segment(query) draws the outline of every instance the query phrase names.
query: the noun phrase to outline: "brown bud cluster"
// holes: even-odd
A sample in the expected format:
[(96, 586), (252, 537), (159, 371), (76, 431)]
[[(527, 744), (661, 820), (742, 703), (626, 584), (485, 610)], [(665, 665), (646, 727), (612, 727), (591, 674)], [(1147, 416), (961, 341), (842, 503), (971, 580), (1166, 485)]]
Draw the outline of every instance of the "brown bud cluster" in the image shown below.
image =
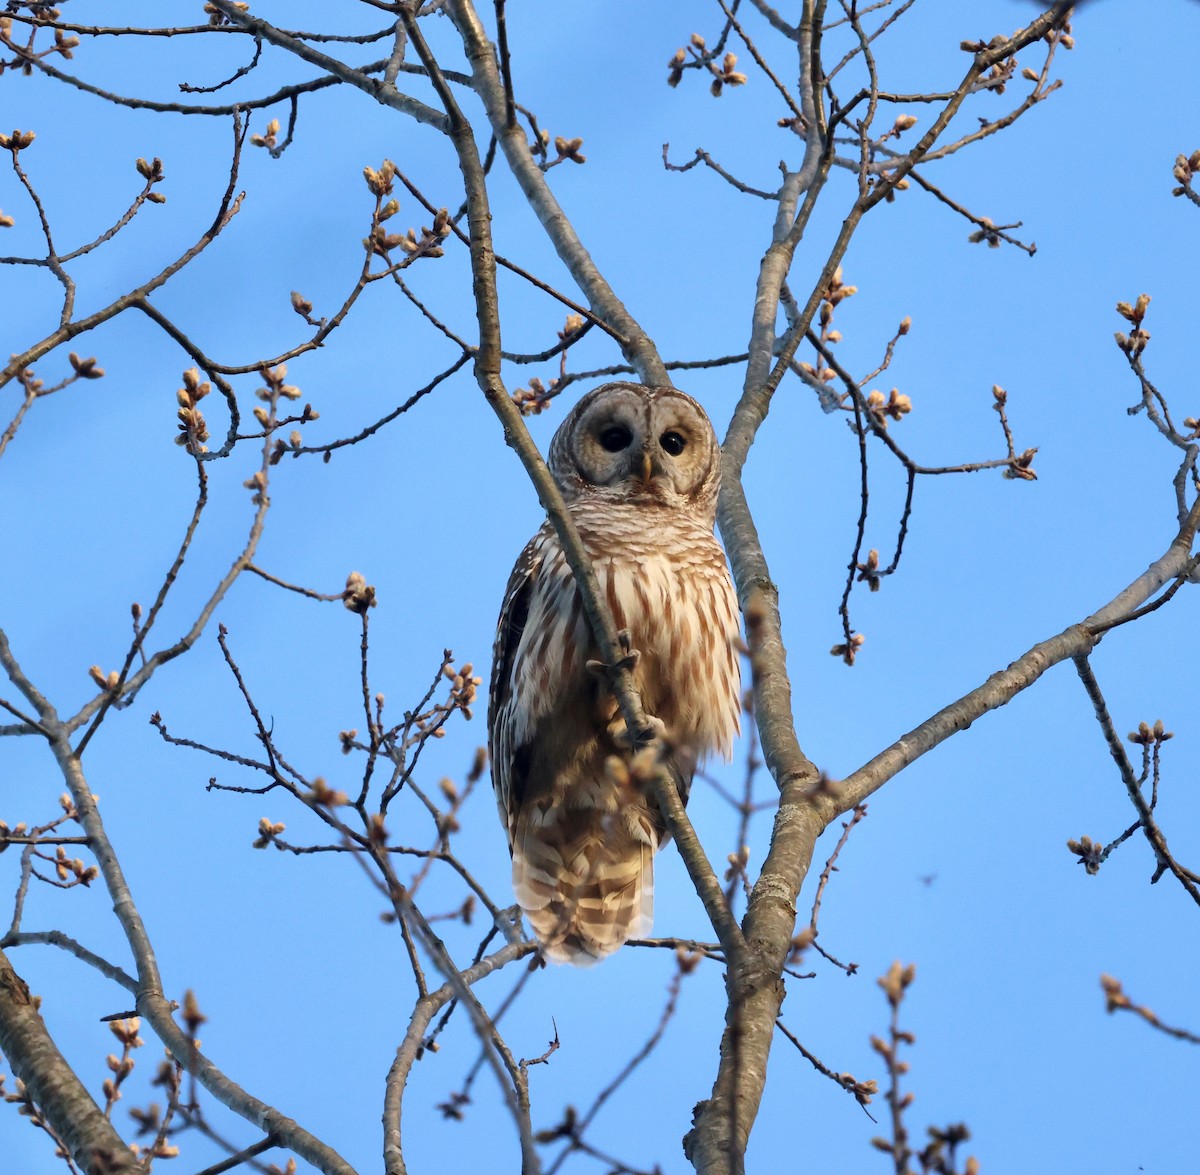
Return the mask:
[(804, 953), (812, 943), (817, 935), (811, 925), (802, 929), (790, 939), (787, 961), (789, 965), (795, 966), (802, 962)]
[(106, 674), (98, 665), (92, 665), (88, 671), (90, 677), (99, 688), (107, 692), (113, 692), (117, 690), (120, 679), (119, 671), (115, 670), (110, 671)]
[(103, 378), (105, 374), (104, 369), (98, 367), (96, 357), (82, 358), (74, 352), (70, 352), (68, 357), (72, 367), (78, 377), (89, 380)]
[(488, 754), (486, 748), (477, 746), (472, 764), (467, 776), (467, 783), (476, 783), (482, 776), (487, 767), (488, 759)]
[(586, 156), (579, 152), (583, 144), (583, 139), (579, 137), (567, 139), (557, 135), (554, 140), (555, 147), (559, 160), (569, 160), (580, 165), (586, 162)]
[(1145, 349), (1151, 334), (1143, 328), (1142, 323), (1151, 298), (1148, 294), (1142, 293), (1133, 306), (1126, 302), (1117, 302), (1116, 311), (1134, 327), (1128, 334), (1118, 331), (1114, 336), (1118, 346), (1130, 359), (1137, 359)]
[[(577, 1136), (578, 1114), (574, 1107), (568, 1104), (564, 1112), (563, 1120), (556, 1126), (536, 1132), (533, 1137), (540, 1144), (546, 1144), (561, 1139), (573, 1139)], [(446, 1118), (462, 1119), (463, 1115), (460, 1108), (461, 1102), (456, 1105), (445, 1104), (438, 1107)], [(463, 1095), (453, 1095), (459, 1098)]]
[(867, 582), (870, 592), (875, 592), (879, 590), (881, 582), (879, 567), (879, 553), (877, 549), (870, 549), (866, 562), (856, 564), (857, 582)]
[(31, 131), (22, 131), (14, 129), (10, 135), (0, 133), (0, 148), (11, 150), (15, 154), (31, 145), (37, 135)]
[(206, 381), (201, 381), (199, 369), (191, 368), (183, 372), (184, 387), (176, 391), (179, 407), (177, 415), (179, 432), (174, 443), (185, 446), (192, 455), (208, 451), (203, 443), (209, 436), (205, 420), (195, 405), (211, 391), (211, 385)]
[(25, 822), (20, 822), (10, 829), (4, 821), (0, 821), (0, 853), (3, 853), (9, 846), (10, 838), (22, 838), (26, 836), (28, 831), (28, 827)]
[(737, 56), (727, 52), (719, 65), (715, 63), (715, 54), (708, 51), (705, 39), (699, 33), (692, 33), (688, 47), (679, 48), (668, 62), (668, 86), (677, 87), (682, 79), (685, 68), (705, 68), (713, 78), (710, 88), (711, 96), (720, 97), (726, 86), (740, 86), (747, 83), (747, 75), (736, 70)]
[(274, 151), (277, 146), (277, 138), (280, 128), (280, 120), (272, 118), (268, 123), (264, 134), (254, 134), (249, 137), (252, 145)]
[(1133, 306), (1126, 302), (1117, 303), (1116, 309), (1119, 314), (1136, 327), (1141, 325), (1151, 299), (1150, 295), (1143, 293), (1137, 299)]
[(320, 807), (333, 808), (344, 806), (349, 802), (346, 793), (334, 789), (327, 784), (323, 777), (318, 776), (313, 781), (306, 799), (309, 804)]
[(252, 842), (252, 847), (256, 849), (262, 849), (273, 842), (275, 838), (284, 832), (286, 828), (285, 824), (272, 822), (266, 817), (259, 820), (258, 828), (259, 836)]
[(834, 308), (842, 301), (858, 293), (858, 286), (844, 284), (842, 267), (838, 266), (834, 271), (824, 295), (826, 301)]
[(358, 614), (363, 615), (372, 607), (376, 606), (376, 591), (374, 587), (367, 584), (364, 577), (358, 571), (353, 571), (348, 575), (342, 597), (344, 607), (348, 610)]
[(391, 263), (390, 252), (398, 247), (412, 260), (421, 257), (437, 258), (445, 255), (440, 243), (451, 233), (450, 217), (447, 209), (443, 208), (436, 213), (432, 227), (422, 226), (419, 239), (415, 230), (411, 227), (404, 233), (388, 233), (381, 222), (398, 210), (398, 203), (393, 200), (382, 209), (373, 226), (371, 234), (363, 243), (369, 250)]
[[(80, 39), (75, 36), (69, 36), (62, 28), (54, 28), (54, 46), (46, 52), (46, 55), (57, 53), (67, 60), (74, 59), (72, 50), (80, 45)], [(57, 10), (51, 9), (46, 14), (51, 19), (58, 19), (59, 14)]]
[(182, 1009), (183, 1018), (189, 1036), (194, 1038), (201, 1025), (207, 1021), (207, 1017), (200, 1011), (197, 998), (191, 989), (186, 989)]
[(469, 661), (457, 670), (451, 665), (447, 665), (443, 670), (443, 674), (452, 683), (448, 702), (449, 706), (460, 708), (465, 718), (469, 721), (473, 716), (472, 707), (476, 699), (478, 687), (482, 684), (482, 678), (474, 675), (474, 665)]
[(879, 182), (888, 186), (883, 199), (889, 203), (894, 202), (896, 192), (908, 190), (910, 186), (909, 180), (904, 177), (896, 178), (895, 171), (883, 170), (880, 174)]
[(683, 69), (687, 61), (687, 53), (685, 48), (680, 47), (668, 62), (668, 85), (673, 88), (678, 86), (683, 76)]
[(1193, 179), (1200, 170), (1200, 149), (1188, 155), (1178, 154), (1173, 167), (1173, 175), (1181, 186), (1172, 189), (1172, 196), (1182, 196), (1191, 187)]
[(986, 243), (989, 248), (999, 248), (1002, 242), (1002, 238), (989, 217), (980, 217), (980, 229), (968, 235), (968, 242), (973, 243)]
[[(818, 369), (808, 362), (801, 361), (795, 364), (803, 376), (813, 383), (822, 384), (828, 384), (836, 379), (836, 372), (831, 368), (826, 367)], [(826, 334), (825, 341), (834, 341)], [(829, 332), (832, 334), (837, 333), (840, 341), (840, 332)]]
[(1140, 722), (1137, 730), (1128, 734), (1128, 741), (1136, 745), (1149, 746), (1158, 746), (1174, 737), (1173, 732), (1166, 731), (1163, 721), (1159, 718), (1152, 726), (1145, 722)]
[(301, 395), (300, 388), (285, 383), (288, 370), (286, 364), (280, 364), (273, 368), (263, 367), (259, 371), (267, 386), (256, 390), (255, 395), (261, 400), (268, 402), (274, 401), (281, 397), (291, 400), (299, 399)]
[[(994, 93), (1003, 93), (1017, 66), (1016, 57), (1009, 57), (1004, 60), (993, 64), (980, 83), (981, 88), (991, 89)], [(1005, 45), (1007, 38), (997, 34), (987, 42), (966, 40), (960, 42), (960, 49), (976, 55), (990, 51), (995, 51)]]
[(915, 978), (915, 964), (910, 964), (902, 967), (898, 961), (894, 961), (886, 974), (878, 979), (877, 983), (885, 993), (891, 1006), (896, 1007), (901, 1003), (905, 991), (913, 982)]
[(1067, 842), (1067, 849), (1079, 858), (1079, 864), (1083, 865), (1087, 873), (1091, 875), (1098, 873), (1104, 858), (1105, 846), (1102, 842), (1094, 841), (1084, 834), (1078, 841), (1070, 838)]
[(252, 491), (252, 501), (255, 506), (260, 505), (264, 502), (267, 486), (267, 478), (260, 469), (243, 482), (243, 487)]
[(389, 160), (385, 159), (378, 170), (369, 167), (364, 167), (363, 174), (368, 187), (374, 195), (381, 198), (386, 195), (390, 195), (393, 189), (393, 182), (396, 171), (395, 165)]
[(1068, 51), (1073, 50), (1076, 42), (1071, 34), (1071, 24), (1070, 20), (1065, 20), (1057, 27), (1047, 31), (1045, 39), (1052, 44), (1056, 43)]
[(726, 53), (719, 68), (712, 63), (708, 62), (708, 68), (714, 79), (710, 86), (710, 92), (713, 97), (720, 97), (723, 92), (725, 86), (740, 86), (746, 84), (748, 79), (746, 74), (736, 70), (737, 56), (731, 52)]
[(26, 368), (19, 372), (17, 376), (18, 381), (28, 394), (35, 398), (42, 393), (44, 381), (37, 377), (33, 368)]
[(585, 320), (581, 315), (571, 314), (566, 317), (562, 329), (557, 332), (559, 340), (565, 342), (569, 339), (573, 340), (573, 336), (581, 332), (585, 325)]
[(135, 1062), (131, 1054), (132, 1050), (144, 1046), (144, 1041), (138, 1034), (141, 1022), (137, 1017), (110, 1022), (110, 1029), (122, 1046), (122, 1053), (120, 1057), (110, 1053), (106, 1058), (106, 1065), (113, 1076), (104, 1080), (102, 1088), (107, 1104), (106, 1114), (111, 1112), (113, 1104), (121, 1098), (120, 1086), (135, 1068)]
[(1120, 981), (1109, 975), (1103, 974), (1100, 980), (1106, 1001), (1106, 1010), (1110, 1013), (1117, 1010), (1131, 1008), (1132, 1002), (1123, 991), (1123, 987)]
[(854, 633), (847, 644), (835, 644), (830, 650), (831, 655), (839, 657), (849, 666), (853, 666), (858, 652), (865, 642), (865, 635), (861, 633)]
[(56, 873), (60, 882), (67, 882), (69, 878), (73, 878), (72, 884), (81, 884), (87, 887), (98, 875), (99, 871), (96, 865), (87, 866), (78, 858), (68, 859), (64, 847), (60, 845), (56, 849), (55, 865)]
[(159, 157), (154, 157), (152, 162), (140, 157), (136, 161), (137, 170), (151, 185), (161, 182), (165, 177), (162, 161)]
[(557, 389), (559, 379), (552, 379), (548, 387), (537, 377), (531, 377), (528, 388), (516, 388), (511, 397), (523, 416), (530, 416), (539, 414), (547, 408)]
[(867, 397), (867, 409), (879, 425), (886, 428), (888, 418), (897, 422), (912, 410), (911, 398), (898, 392), (894, 387), (886, 401), (881, 391), (872, 390)]
[(1028, 448), (1020, 455), (1010, 458), (1009, 463), (1003, 472), (1002, 476), (1007, 479), (1014, 480), (1025, 480), (1030, 481), (1037, 480), (1037, 475), (1031, 466), (1032, 461), (1037, 452), (1037, 448)]
[(728, 882), (740, 877), (746, 877), (750, 851), (748, 845), (742, 845), (738, 852), (727, 854), (727, 862), (728, 866), (724, 873), (724, 880)]
[(125, 1046), (132, 1048), (142, 1047), (144, 1043), (143, 1039), (138, 1035), (140, 1028), (140, 1019), (136, 1017), (121, 1019), (109, 1022), (110, 1030), (117, 1039)]

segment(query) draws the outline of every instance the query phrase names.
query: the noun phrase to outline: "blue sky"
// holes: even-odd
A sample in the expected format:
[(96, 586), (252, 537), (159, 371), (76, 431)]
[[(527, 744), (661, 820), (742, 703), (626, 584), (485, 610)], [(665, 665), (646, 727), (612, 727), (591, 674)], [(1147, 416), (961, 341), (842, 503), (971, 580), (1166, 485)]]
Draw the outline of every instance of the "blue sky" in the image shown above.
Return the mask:
[[(1037, 256), (967, 243), (969, 225), (915, 189), (867, 217), (844, 263), (859, 293), (838, 308), (842, 363), (869, 372), (902, 317), (913, 323), (880, 387), (911, 395), (915, 408), (894, 433), (918, 461), (955, 463), (1003, 454), (990, 388), (1003, 385), (1018, 448), (1038, 446), (1036, 484), (985, 473), (922, 480), (901, 572), (851, 604), (867, 645), (853, 670), (829, 655), (858, 506), (856, 443), (797, 380), (785, 381), (748, 463), (745, 483), (781, 599), (801, 744), (835, 778), (1029, 648), (1103, 604), (1164, 550), (1173, 534), (1173, 452), (1130, 407), (1139, 391), (1112, 339), (1116, 302), (1150, 292), (1148, 371), (1180, 417), (1199, 414), (1191, 362), (1199, 209), (1170, 195), (1174, 156), (1197, 148), (1192, 59), (1200, 13), (1182, 2), (1157, 6), (1153, 22), (1114, 0), (1086, 7), (1054, 69), (1065, 85), (1012, 128), (927, 171), (953, 198), (1038, 244)], [(984, 1171), (1180, 1172), (1197, 1150), (1190, 1052), (1128, 1016), (1105, 1016), (1098, 975), (1109, 971), (1168, 1021), (1199, 1027), (1193, 906), (1134, 837), (1092, 878), (1064, 848), (1069, 836), (1110, 840), (1134, 818), (1074, 670), (1061, 665), (1015, 702), (919, 761), (872, 800), (823, 902), (822, 943), (860, 968), (851, 978), (810, 957), (815, 979), (791, 983), (783, 1019), (832, 1069), (883, 1078), (867, 1038), (886, 1027), (887, 1005), (873, 981), (896, 958), (918, 965), (903, 1021), (913, 1032), (910, 1129), (965, 1120)], [(195, 989), (206, 1014), (205, 1049), (235, 1079), (333, 1144), (361, 1171), (377, 1170), (383, 1078), (412, 1006), (412, 984), (397, 931), (349, 860), (250, 851), (260, 816), (283, 821), (299, 844), (324, 840), (318, 824), (285, 798), (206, 793), (207, 779), (247, 784), (231, 767), (163, 744), (146, 720), (157, 709), (173, 733), (252, 754), (254, 733), (210, 631), (97, 736), (84, 763), (155, 943), (169, 995)], [(696, 74), (669, 90), (665, 63), (694, 30), (715, 39), (720, 13), (688, 4), (562, 6), (524, 0), (509, 12), (518, 97), (553, 135), (583, 136), (587, 165), (556, 167), (550, 181), (602, 270), (669, 359), (741, 352), (772, 210), (704, 171), (664, 172), (662, 144), (679, 163), (701, 146), (751, 185), (771, 188), (798, 144), (774, 123), (785, 112), (760, 74), (716, 101)], [(0, 620), (28, 673), (65, 713), (92, 696), (88, 665), (117, 666), (129, 641), (129, 603), (153, 597), (192, 509), (195, 470), (171, 440), (183, 355), (147, 321), (128, 313), (74, 346), (108, 373), (39, 403), (0, 463)], [(467, 370), (367, 444), (277, 466), (261, 567), (328, 593), (357, 568), (380, 593), (372, 619), (373, 682), (396, 717), (418, 701), (445, 648), (483, 668), (510, 563), (539, 522), (538, 502)], [(326, 315), (353, 283), (372, 206), (360, 172), (389, 156), (440, 206), (461, 198), (449, 146), (357, 93), (338, 88), (303, 101), (296, 142), (278, 159), (247, 149), (242, 210), (217, 243), (154, 300), (220, 361), (242, 364), (302, 338), (287, 295), (299, 289)], [(208, 225), (228, 175), (229, 123), (122, 110), (40, 78), (0, 77), (0, 123), (38, 132), (22, 160), (44, 198), (61, 247), (102, 231), (137, 191), (136, 156), (163, 158), (168, 199), (76, 267), (81, 312), (103, 304), (158, 270)], [(360, 725), (356, 618), (243, 577), (217, 613), (257, 699), (290, 760), (350, 791), (360, 764), (339, 754), (338, 731)], [(563, 1047), (532, 1075), (535, 1129), (554, 1125), (565, 1103), (585, 1107), (657, 1023), (673, 965), (667, 953), (627, 949), (596, 969), (539, 972), (504, 1024), (515, 1055), (540, 1055), (556, 1025)], [(1159, 813), (1170, 843), (1185, 864), (1197, 861), (1195, 603), (1187, 589), (1159, 613), (1107, 635), (1092, 661), (1120, 731), (1161, 716), (1170, 730)], [(454, 351), (382, 285), (370, 289), (325, 349), (292, 362), (289, 377), (322, 414), (305, 435), (314, 443), (346, 435), (383, 415), (449, 363)], [(678, 1142), (716, 1069), (721, 976), (711, 964), (688, 978), (659, 1054), (601, 1113), (592, 1141), (636, 1167), (683, 1170)], [(749, 1169), (886, 1170), (863, 1111), (779, 1040)], [(465, 1122), (443, 1122), (434, 1107), (459, 1085), (475, 1054), (464, 1021), (414, 1071), (404, 1111), (410, 1169), (513, 1169), (516, 1150), (490, 1077), (480, 1076)], [(969, 63), (958, 42), (1009, 32), (1034, 9), (1002, 0), (919, 2), (877, 46), (886, 89), (950, 89)], [(173, 101), (180, 81), (212, 85), (248, 57), (239, 38), (86, 43), (66, 67), (101, 86)], [(97, 1018), (126, 1007), (124, 994), (46, 947), (12, 952), (68, 1056), (97, 1093), (112, 1040)], [(250, 445), (211, 467), (211, 507), (158, 634), (173, 640), (238, 550), (249, 522)], [(0, 820), (49, 820), (63, 785), (32, 738), (0, 742)], [(104, 893), (39, 887), (29, 897), (25, 929), (56, 926), (126, 964)], [(0, 347), (15, 353), (52, 328), (59, 292), (46, 273), (0, 266)], [(568, 280), (510, 179), (492, 184), (498, 249), (556, 284)], [(505, 893), (508, 855), (484, 785), (466, 807), (458, 849), (498, 897)], [(501, 279), (506, 348), (535, 352), (553, 343), (561, 309), (512, 278)], [(409, 271), (421, 297), (468, 338), (472, 330), (462, 249)], [(830, 183), (793, 271), (792, 288), (804, 297), (854, 196), (848, 173)], [(659, 858), (656, 932), (707, 938), (701, 910), (673, 851)], [(74, 2), (63, 11), (81, 22), (194, 21), (200, 4)], [(867, 545), (891, 553), (903, 481), (875, 451)], [(36, 220), (11, 174), (0, 171), (1, 252), (37, 253)], [(424, 781), (463, 777), (484, 734), (482, 713), (429, 750)], [(0, 1146), (22, 1172), (54, 1171), (48, 1147), (12, 1107), (1, 1107)], [(724, 429), (741, 387), (737, 366), (678, 378)], [(734, 845), (731, 813), (699, 783), (690, 810), (718, 868)], [(310, 71), (271, 51), (233, 94), (263, 94)], [(332, 26), (327, 4), (259, 2), (254, 12), (293, 27)], [(146, 1103), (158, 1049), (148, 1043), (123, 1106)], [(595, 333), (571, 352), (573, 370), (618, 360)], [(1017, 84), (965, 111), (961, 129), (1016, 102)], [(785, 48), (751, 20), (781, 78), (795, 72)], [(439, 879), (426, 900), (432, 913), (461, 902), (461, 889)], [(218, 1154), (187, 1138), (181, 1170), (196, 1171)], [(558, 405), (529, 424), (544, 447), (563, 413)], [(374, 28), (378, 12), (345, 4), (346, 29)], [(480, 989), (492, 1006), (519, 976), (510, 968)], [(0, 894), (16, 887), (16, 851), (0, 860)], [(556, 372), (546, 365), (506, 372), (512, 387)], [(399, 228), (430, 221), (402, 194)], [(448, 928), (448, 941), (468, 956), (479, 935)], [(750, 859), (761, 863), (769, 823), (758, 819)], [(58, 352), (37, 368), (50, 383), (66, 369)], [(434, 18), (433, 42), (449, 53), (448, 22)], [(430, 837), (411, 809), (413, 840)], [(258, 380), (237, 382), (247, 406)], [(603, 1169), (580, 1156), (566, 1170)]]

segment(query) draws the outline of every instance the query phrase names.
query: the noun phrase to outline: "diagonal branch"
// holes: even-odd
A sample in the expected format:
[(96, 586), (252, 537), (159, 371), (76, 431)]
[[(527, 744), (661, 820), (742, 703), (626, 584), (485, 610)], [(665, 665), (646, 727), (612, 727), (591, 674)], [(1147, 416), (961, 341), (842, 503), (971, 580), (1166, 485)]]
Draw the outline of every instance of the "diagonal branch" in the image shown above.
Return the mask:
[(230, 0), (212, 0), (213, 4), (233, 23), (277, 47), (282, 48), (322, 70), (328, 75), (365, 92), (377, 101), (444, 133), (447, 129), (446, 115), (398, 90), (393, 82), (375, 79), (359, 68), (348, 65), (290, 34), (251, 14)]
[[(485, 174), (471, 127), (446, 84), (414, 18), (402, 13), (411, 42), (425, 65), (446, 111), (467, 194), (472, 268), (480, 338), (475, 361), (476, 379), (504, 427), (506, 441), (518, 454), (553, 525), (578, 586), (586, 617), (604, 663), (610, 667), (610, 686), (636, 742), (646, 747), (654, 742), (654, 730), (645, 713), (628, 664), (627, 651), (622, 645), (596, 576), (563, 498), (502, 380), (500, 322), (490, 211)], [(739, 948), (740, 938), (710, 863), (692, 829), (670, 772), (659, 762), (652, 771), (651, 787), (659, 807), (675, 837), (688, 871), (712, 918), (723, 946), (732, 956)], [(450, 7), (481, 85), (502, 105), (492, 52), (469, 0), (456, 0)], [(638, 341), (631, 358), (646, 379), (653, 375), (666, 382), (665, 370), (648, 337), (637, 328)], [(597, 271), (593, 288), (583, 285), (597, 311), (607, 304), (610, 320), (615, 307), (604, 300), (612, 292)], [(489, 107), (494, 131), (503, 143), (507, 132), (502, 120), (496, 125), (502, 109)], [(530, 166), (544, 188), (544, 178), (529, 158)], [(528, 156), (523, 133), (518, 131), (521, 151)], [(618, 323), (627, 334), (634, 320)], [(611, 295), (622, 316), (628, 314)]]
[(114, 1175), (133, 1174), (141, 1167), (54, 1043), (26, 985), (12, 967), (6, 955), (0, 949), (0, 1049), (35, 1104), (83, 1172), (106, 1171)]
[(1200, 521), (1200, 497), (1165, 553), (1119, 594), (1087, 618), (1030, 649), (1007, 668), (992, 675), (987, 681), (914, 728), (842, 781), (835, 796), (817, 802), (830, 821), (867, 798), (902, 769), (957, 732), (964, 730), (982, 715), (1007, 703), (1041, 676), (1049, 667), (1071, 658), (1085, 657), (1096, 645), (1096, 630), (1136, 609), (1192, 563), (1191, 551)]
[[(805, 0), (798, 30), (802, 64), (808, 68), (801, 80), (801, 105), (810, 122), (803, 179), (808, 191), (798, 213), (793, 212), (803, 189), (799, 172), (785, 178), (773, 239), (760, 272), (744, 390), (724, 441), (724, 476), (718, 517), (745, 614), (755, 625), (762, 650), (756, 655), (755, 706), (765, 761), (782, 792), (769, 851), (742, 924), (748, 949), (736, 979), (731, 966), (731, 1004), (722, 1041), (720, 1066), (711, 1098), (697, 1106), (693, 1128), (685, 1138), (685, 1153), (699, 1171), (739, 1172), (764, 1087), (767, 1063), (783, 993), (781, 975), (795, 923), (795, 900), (811, 863), (816, 838), (836, 816), (858, 804), (900, 768), (900, 760), (884, 777), (864, 776), (832, 798), (799, 745), (793, 722), (777, 595), (741, 483), (742, 469), (777, 388), (862, 220), (929, 153), (983, 74), (1021, 48), (1045, 36), (1065, 15), (1069, 5), (1058, 4), (1006, 40), (997, 40), (976, 54), (963, 80), (918, 143), (888, 176), (868, 185), (865, 171), (860, 174), (859, 191), (804, 307), (777, 350), (774, 330), (781, 288), (819, 189), (832, 164), (833, 132), (845, 108), (826, 126), (821, 90), (820, 45), (824, 0)], [(959, 729), (949, 722), (937, 741)]]
[(1151, 806), (1147, 801), (1114, 726), (1098, 682), (1086, 655), (1078, 655), (1074, 660), (1082, 683), (1092, 703), (1111, 755), (1117, 766), (1131, 802), (1138, 814), (1138, 822), (1156, 857), (1157, 867), (1152, 881), (1157, 881), (1164, 871), (1170, 870), (1194, 902), (1200, 905), (1200, 891), (1195, 882), (1195, 876), (1181, 866), (1170, 851), (1165, 837), (1154, 818)]
[(523, 130), (507, 118), (508, 101), (497, 63), (496, 53), (470, 0), (449, 0), (447, 7), (464, 43), (476, 90), (484, 104), (488, 120), (521, 190), (562, 260), (585, 295), (593, 311), (621, 335), (623, 356), (636, 368), (643, 383), (657, 386), (670, 383), (652, 340), (625, 307), (592, 260), (533, 157)]

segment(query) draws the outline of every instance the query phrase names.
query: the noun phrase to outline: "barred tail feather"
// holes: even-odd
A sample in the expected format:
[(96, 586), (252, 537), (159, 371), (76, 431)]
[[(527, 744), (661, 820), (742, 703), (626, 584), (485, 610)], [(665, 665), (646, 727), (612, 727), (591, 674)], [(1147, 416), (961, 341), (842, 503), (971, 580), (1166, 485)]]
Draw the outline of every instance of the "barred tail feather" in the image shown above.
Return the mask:
[(645, 937), (651, 929), (653, 914), (653, 860), (658, 846), (653, 831), (630, 813), (604, 813), (591, 809), (551, 809), (539, 822), (532, 812), (522, 813), (515, 830), (513, 845), (513, 886), (519, 902), (548, 960), (587, 966), (607, 956), (631, 938)]

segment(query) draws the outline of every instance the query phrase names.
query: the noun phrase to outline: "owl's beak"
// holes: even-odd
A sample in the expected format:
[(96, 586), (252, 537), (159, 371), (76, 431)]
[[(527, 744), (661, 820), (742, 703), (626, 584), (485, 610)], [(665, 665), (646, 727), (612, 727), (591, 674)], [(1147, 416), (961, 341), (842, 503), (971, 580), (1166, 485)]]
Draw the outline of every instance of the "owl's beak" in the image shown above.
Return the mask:
[(651, 455), (649, 451), (645, 449), (642, 456), (641, 480), (644, 487), (649, 490), (654, 473), (653, 463)]

